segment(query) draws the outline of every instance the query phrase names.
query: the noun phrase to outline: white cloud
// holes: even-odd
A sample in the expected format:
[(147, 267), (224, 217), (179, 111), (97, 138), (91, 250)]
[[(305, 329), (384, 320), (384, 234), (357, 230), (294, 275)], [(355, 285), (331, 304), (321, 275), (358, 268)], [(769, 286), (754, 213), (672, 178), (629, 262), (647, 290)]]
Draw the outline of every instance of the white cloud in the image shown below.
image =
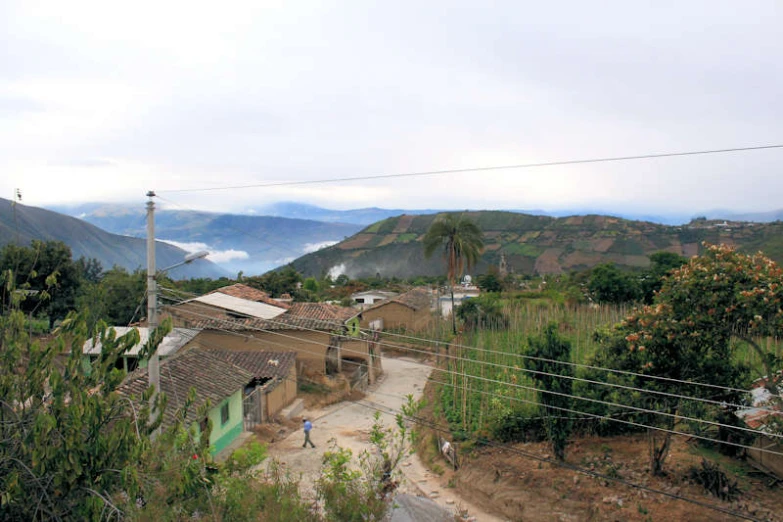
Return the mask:
[(231, 249), (227, 250), (215, 250), (205, 243), (199, 242), (179, 242), (171, 240), (160, 239), (160, 241), (176, 246), (190, 253), (206, 250), (210, 252), (206, 258), (215, 263), (226, 263), (235, 260), (249, 259), (249, 254), (245, 251)]
[[(18, 186), (29, 205), (133, 199), (143, 205), (145, 191), (190, 188), (343, 178), (407, 172), (770, 143), (783, 134), (783, 117), (778, 90), (783, 78), (778, 62), (783, 49), (777, 1), (758, 2), (748, 11), (708, 0), (649, 6), (617, 1), (600, 12), (574, 1), (568, 5), (506, 1), (455, 8), (448, 2), (380, 2), (328, 3), (234, 0), (216, 10), (198, 2), (142, 0), (126, 3), (79, 0), (0, 0), (0, 41), (14, 53), (0, 53), (0, 197), (9, 197)], [(325, 207), (466, 208), (558, 208), (599, 203), (606, 208), (736, 209), (759, 210), (781, 207), (783, 184), (777, 181), (782, 151), (540, 169), (278, 187), (170, 195), (174, 202), (198, 209), (236, 212), (281, 200), (305, 201)]]
[(319, 250), (333, 245), (338, 243), (340, 241), (321, 241), (323, 242), (311, 243), (304, 244), (303, 251), (305, 254), (314, 252)]

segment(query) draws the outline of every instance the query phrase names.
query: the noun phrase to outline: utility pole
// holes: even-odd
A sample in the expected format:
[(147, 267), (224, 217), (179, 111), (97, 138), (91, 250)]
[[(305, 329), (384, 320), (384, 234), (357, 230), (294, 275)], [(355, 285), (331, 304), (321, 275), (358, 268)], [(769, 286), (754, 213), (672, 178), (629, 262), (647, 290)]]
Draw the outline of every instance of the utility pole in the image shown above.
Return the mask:
[[(152, 190), (146, 194), (149, 199), (146, 204), (147, 212), (147, 323), (149, 339), (152, 339), (153, 332), (157, 325), (157, 302), (155, 246), (154, 212), (155, 206), (153, 199), (156, 195)], [(153, 408), (154, 403), (160, 391), (160, 376), (159, 355), (156, 347), (151, 347), (152, 351), (149, 356), (148, 369), (149, 385), (154, 387), (149, 406)], [(150, 420), (154, 422), (157, 418), (157, 410), (153, 409)]]

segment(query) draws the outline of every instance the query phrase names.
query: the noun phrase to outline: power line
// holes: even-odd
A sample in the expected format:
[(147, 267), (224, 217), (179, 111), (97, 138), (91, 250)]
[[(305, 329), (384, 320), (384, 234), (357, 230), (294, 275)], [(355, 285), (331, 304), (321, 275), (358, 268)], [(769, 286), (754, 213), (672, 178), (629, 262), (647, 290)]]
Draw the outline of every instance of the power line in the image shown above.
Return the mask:
[(163, 193), (178, 193), (216, 191), (303, 185), (322, 184), (340, 182), (361, 181), (413, 177), (436, 176), (436, 175), (537, 168), (581, 164), (603, 163), (650, 159), (743, 152), (783, 148), (783, 144), (766, 145), (687, 151), (671, 152), (609, 157), (563, 160), (505, 165), (423, 171), (401, 173), (346, 177), (317, 180), (307, 180), (272, 182), (217, 187), (163, 190), (156, 191)]
[[(743, 513), (704, 502), (699, 500), (635, 483), (628, 480), (595, 471), (562, 461), (533, 454), (511, 446), (499, 443), (471, 438), (474, 442), (480, 442), (493, 447), (504, 450), (535, 460), (543, 462), (590, 476), (619, 483), (637, 489), (687, 502), (732, 516), (757, 522), (762, 522), (758, 519)], [(403, 412), (367, 401), (346, 401), (390, 415), (403, 415), (405, 419), (420, 425), (442, 433), (451, 434), (449, 429), (438, 424), (418, 417), (405, 416)]]
[[(521, 456), (567, 469), (593, 477), (608, 480), (641, 490), (694, 504), (709, 509), (740, 518), (760, 522), (758, 519), (740, 512), (707, 503), (700, 500), (653, 488), (624, 479), (595, 471), (562, 461), (537, 455), (506, 444), (497, 443), (493, 441), (483, 441), (487, 445), (517, 454)], [(347, 399), (345, 401), (354, 404), (389, 415), (402, 415), (406, 420), (444, 434), (452, 434), (449, 428), (419, 417), (405, 415), (402, 411), (367, 400), (356, 401)], [(386, 394), (391, 397), (404, 399), (404, 397)], [(307, 379), (303, 380), (316, 384), (318, 382)], [(282, 380), (290, 379), (283, 376)], [(479, 442), (477, 438), (472, 440)], [(259, 342), (262, 340), (254, 339)], [(213, 343), (204, 343), (208, 345)]]
[[(770, 434), (749, 428), (724, 424), (719, 422), (695, 418), (628, 405), (595, 399), (537, 388), (459, 372), (455, 370), (438, 370), (443, 372), (462, 377), (525, 390), (537, 393), (544, 393), (561, 396), (604, 405), (628, 409), (638, 412), (664, 416), (670, 418), (712, 425), (749, 432), (759, 435), (769, 436)], [(628, 421), (604, 415), (598, 415), (571, 409), (551, 406), (546, 407), (608, 420), (643, 428), (696, 438), (720, 444), (728, 445), (750, 449), (758, 449), (747, 445), (726, 441), (722, 441), (699, 435), (686, 433), (670, 429), (652, 426), (632, 421)], [(245, 329), (266, 333), (284, 338), (302, 340), (298, 338), (275, 331), (247, 325), (242, 325)], [(218, 328), (213, 326), (213, 329), (247, 338), (255, 338), (225, 329)], [(330, 345), (307, 339), (303, 339), (305, 343), (326, 347)], [(214, 320), (216, 318), (188, 310), (190, 315), (209, 318)], [(342, 349), (347, 352), (366, 356), (367, 354), (354, 350)], [(236, 324), (226, 319), (218, 319), (215, 321)], [(432, 368), (423, 363), (416, 362), (412, 364)], [(783, 455), (783, 453), (766, 450), (764, 451), (769, 453)], [(297, 329), (318, 332), (312, 329), (297, 327)], [(266, 341), (272, 344), (284, 347), (287, 345)], [(534, 404), (539, 403), (522, 399), (515, 399)], [(512, 398), (507, 396), (497, 396), (506, 399)]]
[[(741, 393), (749, 393), (748, 390), (694, 381), (689, 381), (661, 376), (647, 375), (634, 372), (590, 365), (565, 361), (559, 361), (551, 359), (515, 353), (504, 353), (506, 355), (519, 358), (564, 365), (631, 376), (654, 380), (658, 380), (686, 385), (707, 387), (717, 389)], [(384, 332), (385, 335), (419, 341), (434, 343), (443, 343), (443, 341), (437, 341), (429, 339), (389, 332)], [(468, 349), (493, 354), (502, 353), (482, 348), (460, 344), (448, 343), (452, 346), (459, 348)]]
[[(562, 375), (520, 367), (485, 361), (476, 360), (449, 354), (440, 354), (440, 356), (451, 360), (496, 367), (502, 369), (568, 379), (573, 381), (643, 393), (710, 404), (716, 406), (729, 406), (746, 409), (747, 405), (737, 404), (725, 401), (719, 401), (708, 398), (695, 397), (656, 390), (651, 390), (614, 383), (604, 382), (588, 379), (582, 377)], [(429, 351), (378, 341), (379, 345), (425, 355), (433, 355)], [(564, 362), (531, 356), (522, 356), (525, 358), (563, 364), (573, 364)], [(504, 352), (499, 352), (483, 350), (495, 355), (520, 355)], [(272, 324), (284, 325), (285, 323), (269, 319), (264, 320)], [(210, 310), (210, 306), (191, 302), (195, 306)], [(200, 317), (214, 319), (212, 316), (188, 312)], [(759, 407), (760, 411), (776, 412), (776, 410)], [(300, 329), (318, 332), (314, 328), (296, 327)], [(481, 351), (481, 349), (460, 345), (455, 345), (467, 349), (473, 349)], [(601, 367), (591, 367), (596, 369), (609, 370)], [(680, 416), (684, 420), (693, 420), (687, 417)], [(362, 330), (363, 333), (370, 333), (370, 330)], [(756, 431), (740, 427), (741, 430)], [(666, 415), (662, 411), (660, 415)], [(177, 299), (166, 298), (176, 301)], [(713, 421), (702, 421), (708, 423)]]
[[(425, 338), (388, 332), (384, 332), (384, 336), (395, 337), (435, 344), (446, 344), (453, 347), (472, 350), (493, 355), (500, 355), (527, 360), (532, 360), (549, 363), (625, 375), (653, 380), (657, 380), (692, 386), (699, 386), (745, 394), (751, 393), (747, 390), (696, 381), (689, 381), (662, 376), (648, 375), (634, 372), (578, 363), (557, 360), (518, 353), (500, 352), (474, 346), (441, 341)], [(197, 297), (197, 294), (176, 289), (166, 288), (166, 290), (188, 296)], [(667, 396), (667, 392), (659, 392), (652, 390), (642, 390), (648, 393), (656, 393)], [(407, 347), (385, 344), (389, 346), (413, 350)], [(739, 407), (746, 407), (741, 405), (726, 403), (727, 405)], [(693, 400), (703, 400), (695, 397), (683, 396)], [(362, 333), (369, 333), (373, 331), (364, 329)], [(518, 369), (510, 366), (505, 366), (510, 369)], [(271, 323), (276, 322), (272, 319), (267, 321)]]

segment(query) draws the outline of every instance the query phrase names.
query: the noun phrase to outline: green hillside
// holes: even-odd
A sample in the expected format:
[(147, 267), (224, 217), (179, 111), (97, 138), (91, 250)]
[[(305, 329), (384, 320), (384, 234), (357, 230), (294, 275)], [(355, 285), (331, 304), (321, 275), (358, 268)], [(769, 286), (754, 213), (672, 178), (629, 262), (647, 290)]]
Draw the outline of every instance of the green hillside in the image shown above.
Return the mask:
[[(733, 244), (746, 251), (762, 251), (779, 262), (783, 261), (783, 222), (755, 223), (696, 220), (687, 225), (670, 226), (598, 215), (575, 216), (560, 218), (494, 211), (466, 212), (475, 221), (485, 234), (485, 251), (474, 273), (484, 273), (489, 266), (498, 264), (501, 253), (505, 254), (509, 267), (519, 274), (553, 274), (584, 269), (606, 262), (613, 262), (622, 267), (646, 267), (649, 263), (648, 255), (663, 250), (690, 257), (700, 252), (702, 242)], [(380, 276), (409, 278), (421, 275), (442, 275), (443, 260), (435, 256), (428, 260), (424, 259), (420, 242), (436, 215), (402, 215), (374, 223), (340, 243), (297, 259), (293, 265), (304, 274), (316, 276), (331, 270), (354, 277)]]
[[(0, 246), (17, 242), (21, 245), (29, 244), (33, 240), (52, 241), (62, 241), (70, 247), (74, 260), (80, 257), (97, 258), (105, 270), (117, 265), (132, 271), (146, 266), (146, 243), (145, 239), (112, 234), (81, 220), (44, 209), (18, 204), (14, 205), (11, 201), (0, 198)], [(213, 263), (202, 259), (188, 265), (177, 268), (170, 275), (175, 278), (202, 277), (216, 278), (225, 275), (224, 271)], [(157, 263), (159, 267), (174, 265), (182, 260), (186, 252), (172, 245), (156, 242)]]

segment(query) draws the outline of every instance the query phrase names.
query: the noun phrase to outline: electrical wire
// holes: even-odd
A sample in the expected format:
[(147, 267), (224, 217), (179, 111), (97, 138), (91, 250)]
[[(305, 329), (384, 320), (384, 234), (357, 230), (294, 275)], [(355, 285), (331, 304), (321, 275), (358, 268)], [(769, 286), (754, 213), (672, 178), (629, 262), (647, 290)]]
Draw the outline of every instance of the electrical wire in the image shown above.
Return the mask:
[[(750, 393), (748, 390), (694, 381), (689, 381), (661, 376), (647, 375), (634, 372), (578, 363), (557, 360), (518, 353), (500, 352), (474, 346), (442, 341), (384, 331), (384, 336), (395, 337), (433, 344), (448, 344), (449, 346), (494, 355), (500, 355), (527, 360), (532, 360), (549, 363), (618, 374), (642, 378), (650, 380), (657, 380), (685, 385), (698, 386), (738, 393), (746, 394)], [(695, 397), (684, 396), (651, 390), (643, 390), (636, 388), (637, 390), (651, 393), (695, 400), (702, 400)], [(199, 295), (175, 289), (166, 288), (166, 290), (194, 297)], [(740, 407), (747, 407), (744, 405), (725, 403), (730, 406)], [(374, 331), (362, 328), (361, 332), (366, 334)], [(510, 366), (507, 368), (517, 370), (520, 368)], [(274, 322), (274, 318), (266, 321)], [(611, 384), (606, 383), (609, 387)]]
[[(446, 373), (461, 377), (487, 382), (538, 393), (546, 393), (599, 404), (627, 409), (643, 413), (665, 416), (670, 418), (718, 426), (729, 429), (747, 431), (758, 435), (782, 437), (776, 434), (770, 434), (749, 428), (738, 426), (729, 425), (705, 419), (700, 419), (627, 405), (594, 399), (521, 385), (453, 371), (446, 371)], [(565, 408), (546, 405), (546, 407), (577, 414), (585, 415), (600, 419), (604, 419), (646, 429), (651, 429), (673, 434), (696, 438), (715, 443), (757, 450), (758, 448), (728, 441), (722, 441), (696, 434), (691, 434), (671, 429), (658, 427), (632, 421)], [(302, 339), (271, 330), (243, 325), (244, 328), (315, 345), (328, 348), (330, 345), (307, 339)], [(248, 338), (252, 338), (227, 329), (222, 329), (215, 327), (216, 330)], [(341, 349), (346, 352), (367, 356), (364, 352), (347, 349)], [(189, 311), (189, 314), (213, 319), (215, 318)], [(414, 362), (414, 364), (428, 368), (433, 368), (423, 363)], [(288, 345), (271, 341), (265, 341), (284, 347)], [(527, 400), (518, 399), (535, 405), (540, 403)], [(766, 452), (783, 456), (783, 453), (771, 451)], [(220, 320), (225, 323), (232, 324), (231, 320)], [(507, 395), (500, 398), (511, 399)]]
[[(497, 367), (506, 370), (568, 379), (573, 381), (580, 382), (649, 394), (657, 395), (684, 400), (689, 400), (719, 406), (732, 406), (738, 408), (747, 408), (747, 405), (736, 404), (724, 401), (718, 401), (707, 398), (694, 397), (655, 390), (650, 390), (613, 383), (609, 383), (573, 376), (562, 375), (519, 367), (461, 357), (449, 354), (440, 354), (441, 357), (452, 360)], [(418, 350), (414, 348), (391, 344), (378, 341), (381, 346), (404, 350), (430, 356), (432, 352), (425, 350)], [(191, 306), (199, 306), (207, 310), (213, 310), (209, 305), (190, 301)], [(265, 322), (281, 325), (287, 324), (266, 318)], [(214, 317), (193, 312), (194, 315), (209, 319), (214, 319)], [(759, 407), (759, 411), (778, 412), (776, 410)], [(301, 327), (297, 328), (314, 332), (318, 330)], [(686, 417), (679, 416), (684, 420), (700, 421)], [(496, 355), (507, 355), (502, 352), (489, 352)], [(755, 430), (740, 427), (740, 429), (755, 432)], [(540, 360), (540, 358), (529, 356), (532, 360)], [(712, 423), (713, 421), (700, 420), (706, 423)], [(461, 346), (467, 349), (475, 349), (472, 347)], [(549, 362), (563, 362), (551, 360), (545, 359)], [(660, 412), (661, 415), (675, 415)], [(367, 329), (363, 333), (371, 333)], [(251, 315), (246, 317), (252, 319)]]
[(449, 174), (484, 172), (507, 170), (525, 169), (582, 164), (604, 163), (663, 158), (743, 152), (776, 149), (783, 148), (783, 144), (766, 145), (687, 151), (656, 153), (622, 156), (564, 160), (544, 162), (523, 163), (506, 165), (434, 170), (402, 173), (332, 178), (320, 180), (307, 180), (272, 182), (216, 187), (163, 190), (157, 192), (166, 193), (186, 193), (289, 186), (294, 186), (343, 182), (433, 176)]
[[(740, 512), (714, 505), (689, 497), (654, 488), (648, 486), (579, 466), (547, 457), (534, 454), (506, 444), (497, 443), (493, 441), (480, 441), (474, 438), (474, 442), (481, 442), (489, 446), (516, 454), (534, 460), (546, 463), (593, 477), (618, 483), (637, 489), (698, 505), (705, 508), (747, 520), (761, 521), (749, 515)], [(451, 430), (447, 427), (420, 417), (406, 415), (403, 411), (363, 399), (358, 401), (346, 399), (347, 402), (385, 414), (394, 416), (402, 415), (405, 420), (441, 433), (451, 435)], [(385, 393), (390, 397), (401, 398), (408, 398)], [(307, 379), (303, 380), (316, 384), (318, 382)], [(209, 345), (214, 343), (203, 343)]]

